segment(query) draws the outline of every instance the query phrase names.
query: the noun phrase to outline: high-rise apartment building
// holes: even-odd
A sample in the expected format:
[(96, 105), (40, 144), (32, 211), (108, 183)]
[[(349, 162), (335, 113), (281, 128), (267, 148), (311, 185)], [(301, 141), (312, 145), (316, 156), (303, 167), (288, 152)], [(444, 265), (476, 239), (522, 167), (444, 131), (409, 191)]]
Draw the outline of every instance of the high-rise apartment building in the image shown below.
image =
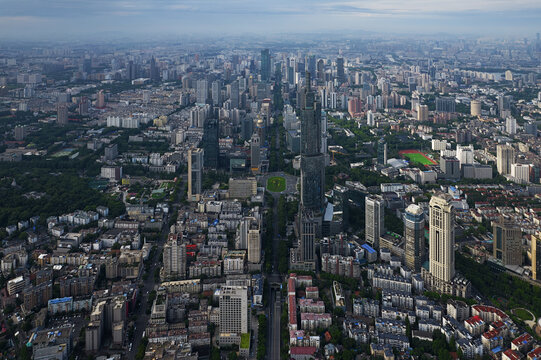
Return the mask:
[(406, 208), (404, 218), (405, 257), (405, 264), (412, 270), (416, 272), (420, 272), (425, 255), (424, 224), (425, 226), (424, 214), (423, 209), (419, 206), (415, 204), (411, 204)]
[(493, 222), (493, 256), (505, 265), (522, 265), (522, 236), (521, 229), (512, 221), (501, 217), (498, 222)]
[(204, 161), (204, 150), (197, 148), (188, 150), (188, 201), (198, 201), (202, 190), (202, 176)]
[(219, 320), (219, 333), (220, 331), (219, 341), (220, 345), (236, 344), (240, 344), (241, 334), (250, 333), (250, 309), (248, 299), (248, 287), (244, 286), (222, 286), (219, 298), (219, 307), (220, 311)]
[(515, 151), (513, 147), (509, 145), (497, 145), (497, 167), (498, 173), (502, 175), (506, 175), (511, 173), (511, 166), (515, 161)]
[(436, 111), (439, 112), (450, 113), (454, 113), (455, 111), (456, 106), (456, 102), (454, 98), (450, 97), (439, 97), (437, 98), (436, 99)]
[(186, 245), (182, 241), (182, 236), (177, 234), (169, 234), (169, 237), (163, 249), (163, 274), (165, 279), (184, 279), (186, 276)]
[(480, 116), (481, 114), (481, 101), (477, 100), (472, 100), (470, 103), (470, 114), (473, 116)]
[(429, 204), (429, 222), (430, 226), (429, 233), (429, 265), (430, 273), (438, 280), (449, 283), (455, 277), (455, 254), (454, 250), (455, 238), (455, 212), (451, 202), (452, 198), (450, 194), (440, 193), (432, 197)]
[(212, 90), (211, 88), (212, 96), (212, 101), (214, 106), (221, 106), (222, 104), (222, 82), (219, 80), (217, 80), (212, 83)]
[(204, 79), (197, 81), (197, 94), (196, 92), (197, 98), (197, 104), (199, 104), (203, 105), (207, 103), (208, 97), (208, 81)]
[(377, 151), (377, 160), (378, 164), (384, 165), (387, 164), (387, 144), (385, 140), (386, 139), (381, 138), (378, 142)]
[(428, 121), (428, 106), (426, 105), (419, 105), (417, 111), (417, 117), (418, 121)]
[(318, 224), (316, 218), (315, 220), (314, 215), (311, 210), (301, 208), (300, 218), (299, 245), (299, 257), (301, 262), (305, 263), (313, 263), (315, 267), (316, 252), (315, 251), (315, 240), (317, 228)]
[(365, 240), (371, 247), (375, 249), (379, 249), (379, 244), (380, 236), (384, 234), (384, 202), (383, 198), (379, 195), (374, 195), (366, 197), (365, 202)]
[(68, 109), (67, 105), (63, 104), (58, 104), (57, 109), (57, 124), (61, 125), (65, 125), (68, 124)]

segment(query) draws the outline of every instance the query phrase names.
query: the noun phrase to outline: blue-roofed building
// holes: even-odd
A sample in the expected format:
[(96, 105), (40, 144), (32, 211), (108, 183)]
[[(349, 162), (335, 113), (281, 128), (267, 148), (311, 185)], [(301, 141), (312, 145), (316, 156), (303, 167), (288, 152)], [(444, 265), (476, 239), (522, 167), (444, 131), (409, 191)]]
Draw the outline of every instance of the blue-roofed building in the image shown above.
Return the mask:
[(364, 244), (360, 246), (365, 252), (365, 256), (368, 262), (373, 262), (377, 261), (377, 251), (369, 245), (368, 244)]

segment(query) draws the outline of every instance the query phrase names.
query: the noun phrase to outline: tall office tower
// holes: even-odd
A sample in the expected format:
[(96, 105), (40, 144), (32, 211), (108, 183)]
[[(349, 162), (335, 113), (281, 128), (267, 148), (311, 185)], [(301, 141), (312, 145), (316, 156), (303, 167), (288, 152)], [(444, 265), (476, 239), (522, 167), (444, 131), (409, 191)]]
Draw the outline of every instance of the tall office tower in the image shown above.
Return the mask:
[(481, 101), (477, 100), (472, 100), (470, 103), (470, 112), (471, 116), (481, 116)]
[(302, 208), (301, 206), (300, 216), (300, 220), (299, 255), (301, 262), (308, 263), (313, 263), (315, 267), (315, 263), (316, 255), (315, 250), (315, 240), (317, 229), (318, 224), (316, 219), (314, 218), (314, 214), (311, 210)]
[(330, 95), (330, 103), (329, 105), (330, 109), (334, 109), (333, 110), (337, 108), (337, 93), (335, 92), (331, 92)]
[(231, 107), (232, 109), (239, 108), (240, 101), (239, 84), (238, 80), (236, 80), (231, 83), (230, 92)]
[(196, 148), (188, 150), (188, 201), (199, 201), (199, 198), (202, 191), (202, 175), (204, 164), (204, 153), (203, 149)]
[(219, 329), (220, 333), (219, 340), (219, 345), (225, 345), (240, 344), (241, 334), (250, 333), (250, 305), (248, 299), (248, 286), (222, 286), (219, 298)]
[(506, 175), (511, 173), (511, 166), (515, 161), (515, 151), (513, 147), (509, 145), (497, 145), (497, 169), (498, 173), (502, 175)]
[(136, 67), (133, 61), (129, 61), (126, 69), (127, 77), (128, 80), (130, 81), (135, 79), (136, 77)]
[(68, 124), (68, 109), (67, 105), (63, 104), (58, 104), (57, 107), (57, 124), (61, 125), (65, 125)]
[(146, 104), (150, 103), (150, 100), (151, 94), (150, 90), (143, 90), (143, 103)]
[(247, 258), (248, 262), (255, 264), (260, 263), (261, 259), (261, 235), (259, 223), (257, 219), (253, 217), (243, 219), (248, 222), (246, 227), (247, 253)]
[(212, 83), (212, 101), (214, 106), (221, 106), (223, 101), (222, 100), (222, 93), (221, 88), (222, 90), (222, 84), (220, 80), (217, 80)]
[(88, 99), (87, 97), (83, 96), (80, 100), (78, 104), (78, 111), (79, 115), (85, 116), (83, 115), (88, 115), (89, 104)]
[(437, 280), (449, 283), (455, 277), (455, 254), (454, 250), (455, 238), (455, 212), (451, 203), (452, 199), (451, 195), (444, 193), (437, 193), (431, 199), (429, 205), (429, 222), (430, 226), (429, 233), (429, 271)]
[(301, 110), (301, 159), (300, 163), (301, 167), (301, 204), (304, 208), (320, 212), (323, 208), (325, 185), (325, 167), (324, 154), (321, 153), (321, 141), (322, 136), (321, 125), (321, 105), (315, 98), (315, 94), (310, 85), (310, 73), (306, 73), (306, 86), (301, 93), (301, 102), (300, 106)]
[(506, 131), (509, 135), (513, 135), (516, 134), (517, 130), (517, 123), (515, 118), (513, 117), (507, 117), (506, 120)]
[(203, 105), (207, 103), (208, 97), (208, 81), (203, 79), (197, 81), (197, 104)]
[(538, 280), (538, 276), (541, 276), (541, 234), (537, 233), (531, 237), (531, 249), (530, 251), (531, 255), (531, 259), (532, 267), (531, 265), (532, 279), (534, 280)]
[(379, 244), (380, 236), (384, 234), (384, 202), (383, 198), (379, 195), (372, 195), (365, 198), (365, 239), (367, 243), (375, 249), (379, 249)]
[(367, 125), (372, 127), (375, 126), (375, 120), (373, 112), (370, 110), (368, 110), (367, 115)]
[(455, 111), (456, 106), (456, 102), (454, 98), (448, 97), (439, 97), (437, 98), (436, 99), (436, 110), (437, 112), (450, 113), (454, 113)]
[(261, 51), (261, 81), (266, 82), (270, 80), (271, 78), (271, 58), (269, 49), (265, 49)]
[(99, 90), (97, 95), (96, 106), (96, 107), (100, 109), (105, 108), (105, 95), (103, 91), (104, 90)]
[(315, 55), (309, 55), (306, 59), (307, 68), (306, 71), (307, 71), (311, 74), (316, 74), (317, 69), (316, 66), (316, 59)]
[(502, 261), (504, 265), (517, 265), (522, 266), (522, 234), (521, 230), (512, 220), (501, 217), (498, 222), (493, 222), (493, 256), (497, 259)]
[(219, 123), (217, 119), (206, 119), (204, 125), (204, 130), (202, 142), (204, 153), (204, 162), (205, 168), (216, 169), (218, 168), (219, 146)]
[(420, 105), (418, 106), (417, 115), (417, 120), (420, 121), (428, 121), (428, 106), (426, 105)]
[(258, 134), (254, 133), (251, 138), (250, 148), (251, 156), (251, 170), (253, 174), (259, 174), (260, 172), (260, 167), (261, 163), (260, 158), (260, 138)]
[(336, 61), (337, 73), (337, 80), (341, 83), (343, 83), (345, 80), (344, 65), (344, 60), (342, 57), (338, 57)]
[(424, 214), (423, 209), (419, 206), (415, 204), (411, 204), (406, 208), (404, 218), (405, 257), (405, 263), (410, 269), (416, 272), (420, 272), (425, 255), (424, 224), (425, 226)]
[(150, 64), (150, 80), (153, 82), (159, 82), (160, 78), (159, 70), (157, 66), (156, 61), (154, 57), (152, 57)]
[(386, 141), (382, 138), (378, 141), (377, 152), (377, 158), (378, 164), (382, 164), (383, 165), (387, 164), (387, 145)]
[(325, 68), (324, 61), (323, 59), (319, 59), (317, 62), (317, 79), (319, 82), (323, 82), (325, 79)]
[(182, 235), (174, 234), (169, 234), (169, 237), (163, 249), (163, 274), (166, 279), (184, 279), (186, 276), (186, 245), (182, 241)]

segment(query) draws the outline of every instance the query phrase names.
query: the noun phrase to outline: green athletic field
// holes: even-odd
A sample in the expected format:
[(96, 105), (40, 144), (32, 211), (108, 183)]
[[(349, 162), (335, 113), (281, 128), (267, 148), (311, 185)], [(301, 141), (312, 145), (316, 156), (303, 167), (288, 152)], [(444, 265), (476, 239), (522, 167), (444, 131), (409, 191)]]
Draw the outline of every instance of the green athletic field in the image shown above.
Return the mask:
[(416, 162), (420, 163), (424, 165), (433, 165), (433, 162), (432, 162), (424, 156), (422, 154), (416, 153), (404, 153), (406, 154), (402, 154), (412, 162)]

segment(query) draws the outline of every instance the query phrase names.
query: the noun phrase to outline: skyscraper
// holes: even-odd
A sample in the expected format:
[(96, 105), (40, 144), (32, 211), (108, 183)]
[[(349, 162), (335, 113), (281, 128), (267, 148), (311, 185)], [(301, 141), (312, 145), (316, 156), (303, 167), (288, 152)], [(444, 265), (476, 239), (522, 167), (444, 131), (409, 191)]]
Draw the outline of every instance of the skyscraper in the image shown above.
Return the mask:
[(254, 133), (251, 138), (250, 146), (251, 158), (251, 170), (253, 174), (258, 174), (260, 171), (260, 163), (261, 165), (260, 156), (260, 138), (258, 134)]
[(269, 49), (265, 49), (261, 51), (261, 79), (264, 83), (265, 82), (269, 81), (271, 77), (271, 60), (270, 53)]
[(498, 173), (502, 175), (506, 175), (511, 173), (511, 166), (515, 160), (515, 152), (513, 147), (509, 145), (497, 145), (497, 167)]
[(480, 116), (481, 114), (481, 105), (482, 107), (481, 101), (477, 100), (472, 100), (470, 103), (470, 114), (473, 116)]
[(377, 158), (378, 164), (382, 164), (383, 165), (387, 164), (387, 144), (384, 138), (382, 138), (378, 141), (377, 154)]
[(164, 265), (163, 270), (163, 274), (166, 279), (184, 279), (186, 276), (186, 245), (182, 241), (182, 237), (177, 234), (169, 234), (169, 237), (163, 249), (163, 261)]
[(317, 228), (318, 223), (316, 219), (315, 219), (311, 210), (305, 209), (301, 205), (300, 220), (300, 226), (299, 251), (299, 255), (301, 262), (305, 263), (313, 263), (315, 268), (315, 261), (316, 257), (315, 248), (315, 240)]
[(321, 153), (321, 140), (322, 136), (321, 125), (321, 104), (315, 99), (315, 95), (310, 86), (310, 73), (306, 73), (306, 85), (301, 94), (301, 152), (301, 205), (305, 208), (316, 211), (322, 211), (323, 205), (325, 187), (324, 183), (325, 179), (325, 169), (324, 154)]
[(207, 103), (208, 97), (208, 81), (203, 79), (197, 81), (197, 104), (199, 104), (203, 105)]
[(384, 202), (383, 198), (379, 195), (374, 195), (366, 197), (365, 202), (365, 239), (368, 244), (375, 249), (379, 249), (379, 244), (380, 236), (384, 234)]
[(217, 80), (212, 83), (212, 101), (214, 106), (221, 106), (222, 104), (222, 95), (221, 91), (222, 87), (222, 84), (220, 80)]
[(240, 340), (241, 334), (250, 333), (250, 311), (248, 299), (248, 287), (244, 286), (222, 286), (219, 298), (219, 307), (220, 311), (219, 320), (219, 328), (220, 334), (219, 341), (220, 345), (225, 345), (240, 344)]
[(232, 109), (239, 108), (240, 98), (239, 88), (239, 84), (238, 80), (236, 80), (231, 83), (230, 94), (231, 105)]
[(159, 68), (157, 66), (156, 61), (154, 57), (152, 57), (150, 64), (150, 78), (151, 82), (159, 82), (160, 78)]
[(522, 265), (522, 235), (521, 230), (512, 220), (501, 217), (498, 222), (493, 222), (493, 256), (497, 259), (503, 262), (504, 265)]
[(246, 227), (247, 235), (246, 233), (247, 243), (247, 258), (248, 262), (255, 264), (260, 263), (261, 259), (261, 236), (259, 223), (257, 219), (253, 217), (245, 218), (248, 223)]
[(200, 195), (202, 191), (202, 176), (204, 161), (204, 150), (197, 148), (188, 150), (188, 201), (198, 201)]
[(65, 125), (68, 124), (68, 109), (67, 105), (63, 104), (58, 104), (57, 107), (57, 124), (61, 125)]
[(338, 57), (336, 61), (336, 64), (337, 78), (340, 83), (342, 83), (345, 81), (344, 64), (344, 60), (342, 57)]
[(422, 208), (415, 204), (411, 204), (405, 209), (404, 224), (405, 250), (405, 264), (412, 270), (416, 272), (420, 272), (425, 255), (424, 226), (425, 225), (424, 214)]
[(218, 140), (219, 138), (219, 123), (217, 119), (206, 119), (204, 125), (204, 132), (202, 141), (204, 153), (204, 162), (205, 168), (216, 169), (218, 168), (219, 146)]
[(532, 279), (536, 281), (541, 274), (541, 234), (537, 233), (531, 237), (531, 248), (530, 253), (531, 251), (532, 273)]
[(450, 194), (440, 193), (432, 197), (429, 204), (430, 213), (429, 246), (429, 265), (430, 273), (438, 280), (449, 283), (455, 277), (455, 254), (454, 250), (455, 238), (455, 212), (451, 202), (452, 198)]
[(96, 107), (100, 109), (105, 108), (105, 95), (103, 91), (104, 90), (99, 90), (97, 95), (96, 106)]
[(317, 79), (319, 82), (323, 82), (325, 79), (325, 66), (324, 61), (323, 59), (319, 59), (317, 62)]

